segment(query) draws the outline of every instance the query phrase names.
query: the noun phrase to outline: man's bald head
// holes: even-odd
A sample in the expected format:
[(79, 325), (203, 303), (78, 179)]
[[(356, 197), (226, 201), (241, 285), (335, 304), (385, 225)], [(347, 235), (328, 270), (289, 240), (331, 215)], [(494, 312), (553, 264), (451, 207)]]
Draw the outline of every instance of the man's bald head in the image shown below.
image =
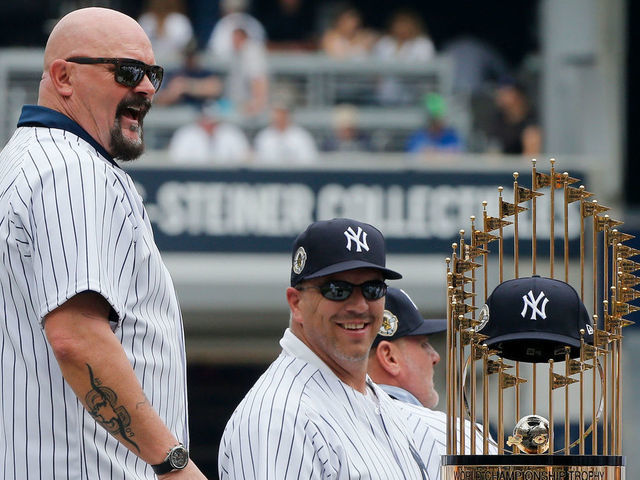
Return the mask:
[(137, 49), (143, 53), (151, 50), (151, 44), (146, 34), (140, 25), (132, 18), (118, 11), (99, 7), (92, 7), (75, 10), (63, 17), (55, 26), (50, 35), (45, 48), (44, 61), (44, 71), (46, 72), (53, 61), (57, 59), (63, 59), (75, 56), (98, 56), (105, 57), (116, 56), (116, 52), (122, 48)]
[(148, 65), (156, 64), (151, 43), (141, 26), (132, 18), (118, 11), (99, 7), (77, 9), (63, 17), (52, 30), (45, 49), (44, 64), (38, 99), (38, 105), (60, 112), (74, 121), (113, 156), (123, 160), (137, 158), (144, 150), (142, 126), (144, 118), (150, 107), (156, 88), (148, 75), (144, 75), (136, 85), (130, 85), (117, 80), (123, 76), (112, 62), (102, 62), (84, 63), (67, 60), (73, 57), (80, 57), (116, 59), (131, 59)]

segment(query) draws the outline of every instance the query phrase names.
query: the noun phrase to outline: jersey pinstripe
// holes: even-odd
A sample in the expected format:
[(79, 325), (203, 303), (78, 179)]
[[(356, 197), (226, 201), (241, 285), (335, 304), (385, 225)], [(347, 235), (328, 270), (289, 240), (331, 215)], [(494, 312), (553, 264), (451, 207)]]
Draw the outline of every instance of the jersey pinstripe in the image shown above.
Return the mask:
[[(183, 442), (187, 442), (186, 368), (182, 320), (172, 282), (154, 242), (149, 220), (131, 178), (101, 153), (92, 140), (63, 129), (32, 126), (18, 128), (0, 155), (0, 299), (2, 306), (0, 329), (0, 364), (2, 368), (0, 387), (0, 477), (4, 479), (156, 479), (149, 466), (121, 445), (93, 420), (64, 380), (44, 334), (42, 323), (44, 316), (79, 292), (90, 290), (100, 293), (113, 307), (112, 329), (120, 341), (149, 400), (171, 431)], [(32, 113), (56, 124), (62, 115), (39, 107), (30, 107)]]
[[(420, 454), (424, 462), (430, 465), (440, 464), (441, 455), (446, 455), (446, 413), (421, 406), (411, 404), (397, 400), (393, 400), (406, 417), (406, 422)], [(465, 453), (469, 454), (471, 450), (471, 423), (467, 420), (465, 424)], [(476, 454), (483, 454), (483, 444), (482, 433), (476, 430)], [(494, 441), (490, 439), (488, 454), (497, 454), (497, 447)], [(440, 479), (440, 468), (434, 475), (433, 480)], [(458, 444), (460, 449), (460, 442), (458, 438)]]
[(238, 406), (227, 424), (222, 438), (219, 455), (219, 471), (221, 480), (237, 479), (250, 480), (279, 480), (308, 478), (400, 480), (405, 479), (426, 479), (429, 466), (422, 465), (415, 447), (406, 432), (406, 428), (395, 404), (379, 387), (368, 379), (369, 396), (365, 396), (345, 384), (288, 329), (281, 341), (283, 352), (261, 377)]

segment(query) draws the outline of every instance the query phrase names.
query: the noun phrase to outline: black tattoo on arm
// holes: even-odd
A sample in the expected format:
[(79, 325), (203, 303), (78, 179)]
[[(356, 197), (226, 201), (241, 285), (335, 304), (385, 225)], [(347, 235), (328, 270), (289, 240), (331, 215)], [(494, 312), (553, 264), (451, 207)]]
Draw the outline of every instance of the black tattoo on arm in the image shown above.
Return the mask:
[(93, 371), (90, 365), (86, 363), (89, 373), (90, 381), (92, 388), (85, 396), (85, 401), (89, 412), (95, 420), (114, 436), (119, 435), (133, 446), (140, 452), (140, 447), (130, 438), (135, 435), (129, 426), (131, 422), (130, 415), (124, 406), (117, 406), (117, 395), (112, 389), (102, 385), (100, 380), (94, 376)]

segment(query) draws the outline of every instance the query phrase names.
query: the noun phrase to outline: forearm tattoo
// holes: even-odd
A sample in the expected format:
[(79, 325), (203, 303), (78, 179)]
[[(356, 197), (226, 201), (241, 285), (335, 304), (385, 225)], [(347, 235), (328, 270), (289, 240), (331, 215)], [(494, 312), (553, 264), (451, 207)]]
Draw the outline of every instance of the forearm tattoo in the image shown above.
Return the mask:
[(130, 427), (131, 419), (129, 414), (124, 406), (117, 406), (117, 395), (112, 389), (103, 385), (99, 378), (94, 377), (93, 371), (90, 365), (86, 363), (89, 373), (90, 381), (92, 388), (85, 396), (85, 401), (89, 412), (95, 420), (114, 436), (119, 434), (123, 439), (133, 445), (140, 453), (140, 448), (131, 438), (134, 434)]

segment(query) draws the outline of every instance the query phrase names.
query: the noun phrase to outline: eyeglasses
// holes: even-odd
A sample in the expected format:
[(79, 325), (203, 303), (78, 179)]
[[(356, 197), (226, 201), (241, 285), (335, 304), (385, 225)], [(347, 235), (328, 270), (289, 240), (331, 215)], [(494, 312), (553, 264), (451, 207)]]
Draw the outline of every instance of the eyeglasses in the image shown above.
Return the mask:
[(123, 58), (104, 58), (100, 57), (96, 58), (88, 57), (70, 57), (66, 61), (79, 64), (111, 64), (115, 65), (114, 76), (116, 82), (130, 88), (136, 87), (143, 79), (146, 74), (157, 92), (162, 82), (164, 71), (163, 67), (156, 65), (148, 65), (141, 61), (133, 59)]
[(362, 295), (366, 300), (372, 301), (377, 300), (385, 296), (387, 292), (387, 286), (385, 282), (381, 280), (371, 280), (358, 285), (346, 281), (336, 280), (332, 280), (318, 286), (312, 285), (304, 287), (296, 287), (297, 290), (316, 289), (327, 299), (334, 301), (343, 301), (349, 298), (356, 287), (360, 288)]

